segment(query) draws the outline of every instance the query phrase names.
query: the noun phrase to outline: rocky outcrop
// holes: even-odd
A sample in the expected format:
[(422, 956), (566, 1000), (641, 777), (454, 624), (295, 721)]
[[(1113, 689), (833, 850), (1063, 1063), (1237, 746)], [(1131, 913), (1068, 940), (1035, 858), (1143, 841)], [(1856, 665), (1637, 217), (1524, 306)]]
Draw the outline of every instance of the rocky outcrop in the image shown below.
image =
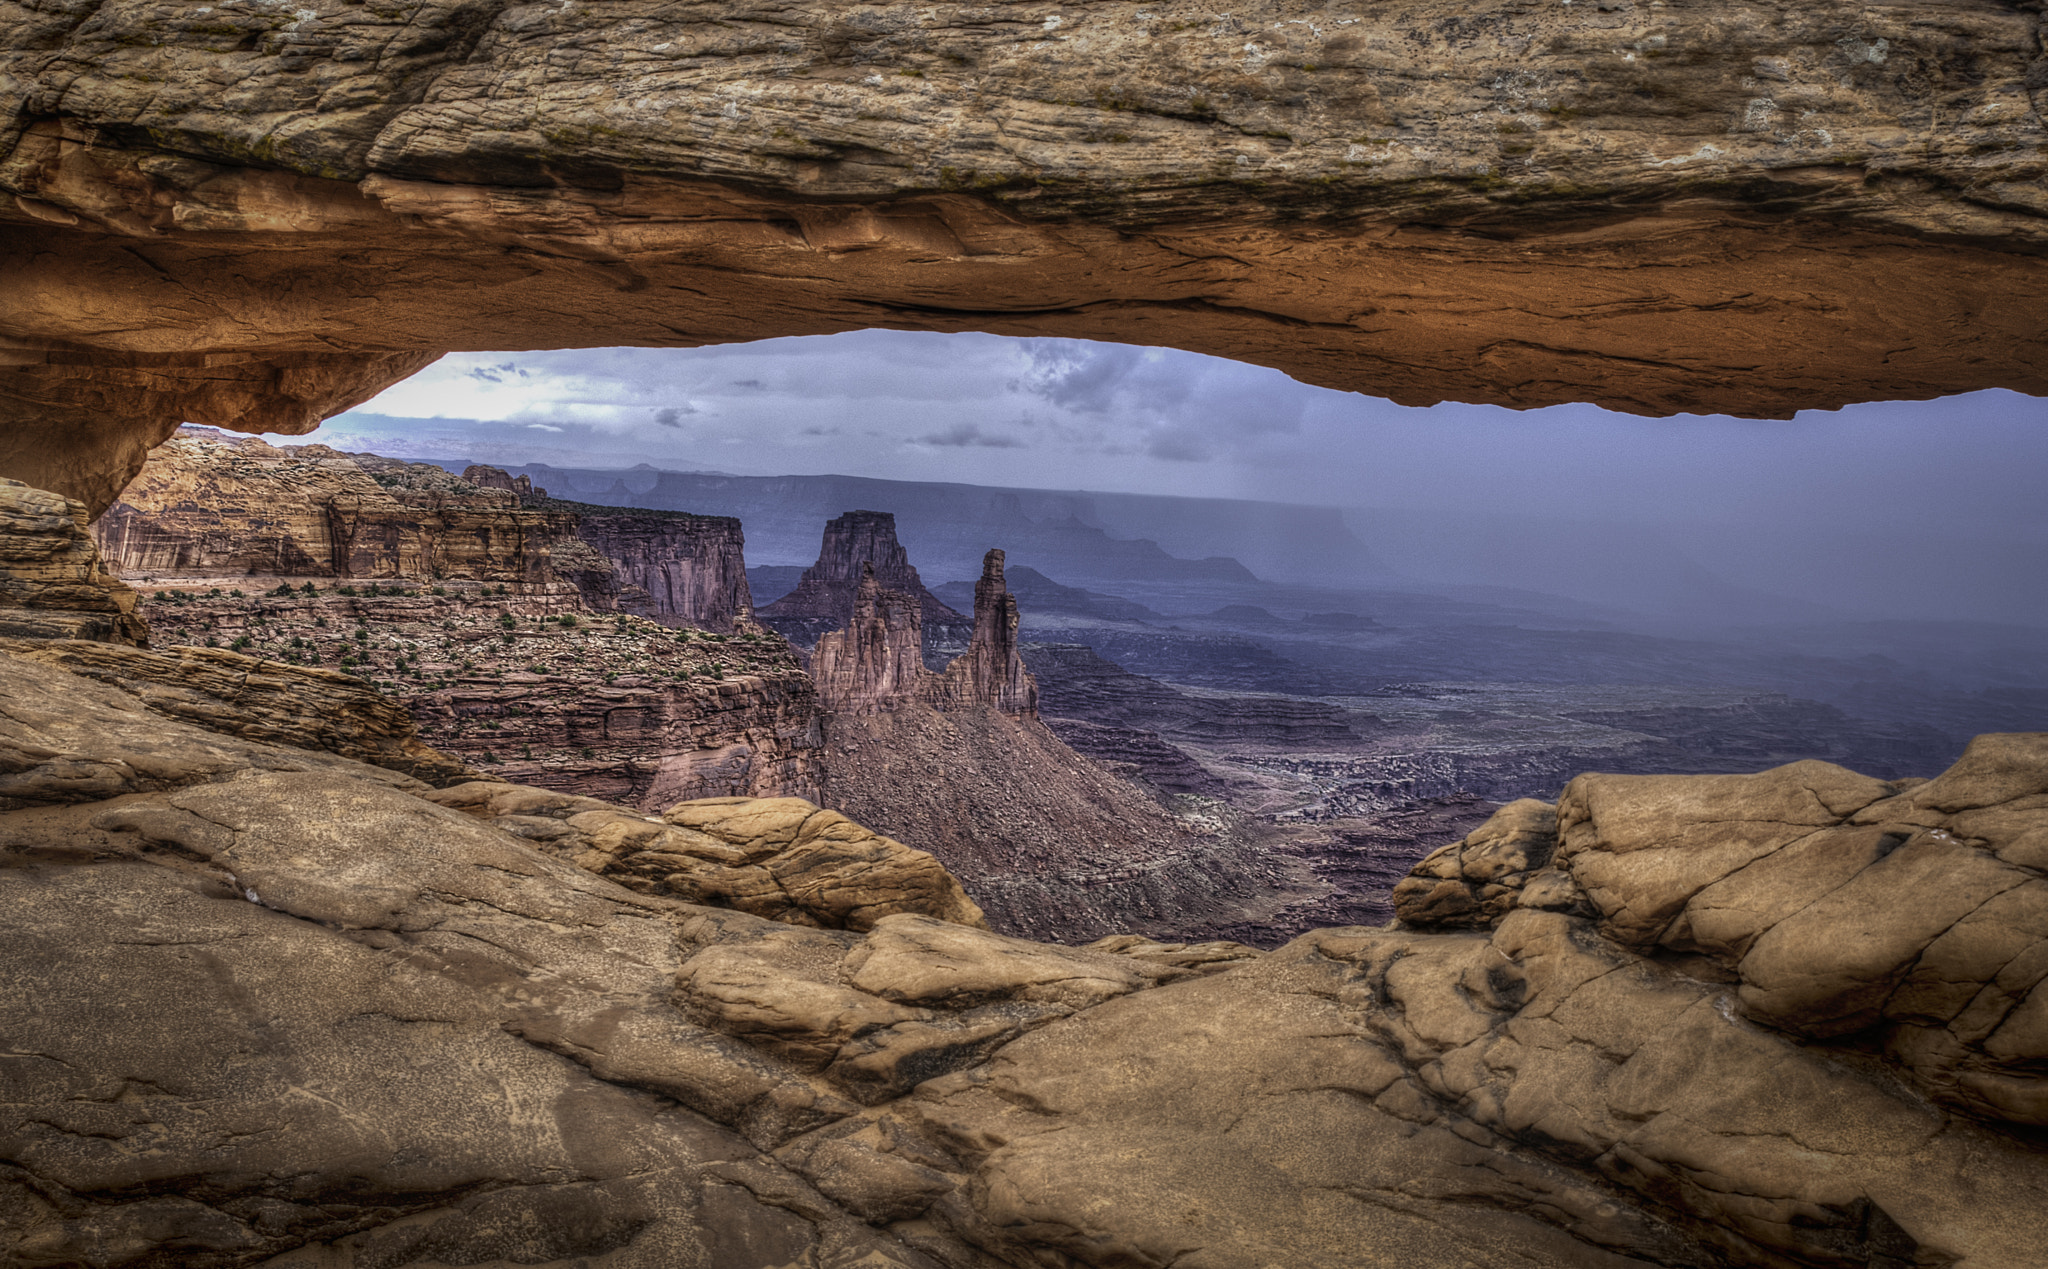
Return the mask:
[(513, 493), (523, 501), (529, 498), (547, 498), (546, 488), (535, 488), (529, 475), (521, 475), (515, 478), (501, 468), (487, 465), (468, 465), (459, 478), (464, 482), (480, 488), (502, 490)]
[[(1581, 777), (1563, 795), (1550, 865), (1576, 892), (1560, 906), (1528, 884), (1489, 926), (1317, 930), (1276, 951), (1116, 937), (1086, 948), (1043, 945), (982, 930), (930, 866), (837, 816), (792, 802), (700, 802), (657, 817), (494, 782), (436, 790), (394, 771), (201, 729), (58, 666), (6, 656), (0, 731), (0, 961), (10, 1094), (0, 1107), (7, 1255), (27, 1263), (424, 1269), (458, 1263), (946, 1266), (1463, 1267), (2034, 1266), (2048, 1230), (2048, 1171), (2035, 1096), (2045, 1049), (2032, 1019), (2048, 929), (2029, 917), (2048, 787), (2048, 737), (1986, 737), (1936, 781), (1887, 784), (1814, 762), (1744, 777)], [(725, 865), (777, 875), (781, 921), (738, 910), (749, 884), (710, 894), (701, 879)], [(1524, 807), (1520, 847), (1458, 852), (1473, 872), (1539, 862), (1541, 827)]]
[(215, 648), (175, 647), (151, 650), (77, 641), (0, 638), (0, 654), (19, 662), (58, 667), (76, 676), (126, 693), (152, 712), (230, 736), (303, 750), (319, 751), (394, 770), (438, 786), (473, 776), (461, 761), (424, 743), (406, 706), (356, 678), (328, 670), (273, 661)]
[(1500, 808), (1483, 825), (1457, 842), (1434, 851), (1392, 888), (1394, 915), (1410, 925), (1445, 928), (1489, 928), (1517, 906), (1552, 908), (1570, 906), (1575, 897), (1569, 882), (1562, 874), (1547, 870), (1557, 845), (1557, 807), (1534, 799), (1520, 799)]
[(154, 452), (142, 472), (93, 528), (103, 552), (116, 569), (128, 577), (220, 578), (249, 576), (440, 580), (539, 583), (555, 581), (550, 549), (572, 535), (577, 521), (566, 513), (522, 509), (516, 491), (468, 484), (429, 464), (394, 464), (371, 474), (357, 458), (320, 445), (277, 449), (257, 439), (226, 440), (200, 433), (174, 437)]
[(577, 537), (611, 565), (613, 596), (594, 607), (634, 613), (667, 625), (692, 627), (730, 633), (739, 628), (753, 628), (753, 601), (746, 575), (743, 529), (738, 519), (550, 501), (544, 505), (574, 513)]
[(976, 8), (878, 12), (871, 26), (819, 5), (779, 15), (769, 55), (746, 24), (714, 29), (641, 0), (528, 20), (528, 10), (441, 0), (416, 15), (323, 1), (292, 10), (173, 15), (154, 0), (119, 0), (90, 10), (38, 9), (6, 31), (0, 177), (9, 229), (0, 324), (9, 348), (0, 472), (104, 506), (176, 421), (300, 432), (456, 347), (675, 346), (876, 326), (1149, 341), (1275, 366), (1300, 380), (1422, 404), (1447, 398), (1528, 407), (1583, 400), (1634, 412), (1766, 415), (1991, 387), (2044, 392), (2039, 315), (2048, 298), (2037, 11), (1998, 0), (1866, 6), (1774, 0), (1749, 9), (1416, 4), (1329, 21), (1283, 0), (1185, 19), (1132, 0), (990, 26)]
[(986, 706), (1008, 716), (1036, 720), (1039, 688), (1020, 657), (1018, 640), (1019, 614), (1016, 599), (1007, 592), (1004, 571), (1004, 552), (992, 548), (984, 558), (982, 575), (975, 586), (974, 623), (968, 649), (949, 663), (932, 686), (931, 701), (941, 711)]
[(810, 674), (818, 687), (821, 704), (830, 712), (847, 714), (892, 710), (926, 701), (935, 676), (924, 667), (921, 604), (913, 594), (882, 588), (871, 566), (864, 564), (847, 628), (820, 634), (810, 657)]
[(786, 644), (770, 635), (676, 631), (639, 617), (586, 613), (581, 595), (566, 583), (521, 586), (450, 582), (441, 585), (289, 586), (254, 595), (182, 586), (150, 592), (143, 605), (170, 643), (220, 645), (287, 665), (327, 666), (379, 691), (416, 718), (426, 740), (504, 778), (656, 809), (682, 799), (712, 796), (819, 796), (821, 736), (814, 689)]
[(854, 510), (827, 522), (818, 561), (804, 573), (795, 590), (758, 610), (759, 621), (804, 648), (811, 647), (821, 635), (847, 625), (867, 570), (871, 568), (879, 588), (912, 596), (919, 606), (921, 629), (927, 639), (965, 638), (971, 630), (971, 621), (930, 595), (896, 536), (893, 514)]
[(714, 798), (676, 803), (657, 818), (633, 813), (607, 802), (529, 786), (478, 781), (423, 795), (438, 804), (470, 814), (536, 844), (540, 849), (635, 891), (746, 912), (767, 919), (805, 926), (867, 930), (888, 915), (910, 912), (981, 928), (984, 917), (953, 877), (931, 857), (800, 799)]
[(146, 624), (137, 614), (136, 593), (108, 571), (86, 524), (86, 508), (77, 501), (0, 477), (0, 637), (59, 638), (145, 646), (149, 640)]
[(1014, 718), (1036, 719), (1037, 685), (1017, 653), (1018, 605), (1004, 587), (1003, 552), (991, 549), (985, 560), (983, 577), (977, 586), (974, 624), (968, 647), (939, 673), (926, 670), (922, 652), (923, 606), (914, 593), (885, 589), (873, 568), (864, 564), (848, 627), (821, 635), (811, 657), (811, 671), (825, 709), (834, 714), (875, 713), (922, 705), (948, 713), (986, 708)]

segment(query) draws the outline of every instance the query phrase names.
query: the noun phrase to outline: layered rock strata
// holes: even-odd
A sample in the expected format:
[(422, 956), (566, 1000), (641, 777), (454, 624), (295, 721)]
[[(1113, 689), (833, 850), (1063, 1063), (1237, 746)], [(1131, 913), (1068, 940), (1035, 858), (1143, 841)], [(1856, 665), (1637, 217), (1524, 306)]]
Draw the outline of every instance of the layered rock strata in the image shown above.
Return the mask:
[(613, 595), (592, 605), (601, 609), (631, 612), (671, 626), (686, 626), (728, 633), (754, 628), (753, 601), (746, 574), (743, 528), (739, 519), (637, 509), (623, 509), (550, 501), (546, 505), (574, 512), (577, 537), (611, 565)]
[(147, 625), (137, 612), (138, 596), (107, 569), (87, 525), (85, 505), (54, 493), (0, 477), (0, 637), (61, 638), (138, 645), (148, 644)]
[(550, 549), (572, 537), (577, 520), (566, 513), (522, 509), (517, 491), (462, 482), (431, 465), (393, 465), (372, 474), (356, 458), (321, 445), (275, 448), (257, 439), (229, 440), (196, 433), (175, 437), (154, 451), (144, 469), (93, 528), (102, 550), (116, 570), (129, 577), (216, 578), (234, 577), (467, 580), (540, 584), (556, 580)]
[(819, 686), (821, 703), (830, 711), (847, 714), (886, 711), (926, 702), (934, 675), (924, 666), (921, 604), (914, 594), (882, 588), (871, 566), (864, 565), (847, 627), (820, 634), (810, 656), (810, 674)]
[(326, 667), (374, 687), (418, 719), (424, 739), (479, 767), (515, 780), (652, 808), (688, 798), (737, 795), (818, 797), (822, 789), (821, 734), (813, 689), (787, 645), (772, 636), (675, 630), (632, 615), (590, 615), (571, 585), (519, 586), (450, 582), (439, 585), (289, 586), (254, 595), (188, 585), (150, 591), (142, 606), (167, 644), (220, 645), (279, 663)]
[(930, 691), (932, 703), (942, 711), (986, 706), (1006, 716), (1035, 720), (1037, 716), (1038, 686), (1021, 659), (1018, 640), (1019, 613), (1016, 599), (1008, 593), (1004, 570), (1004, 552), (993, 548), (984, 557), (982, 575), (976, 584), (972, 635), (967, 650), (947, 664)]
[[(1151, 1265), (1585, 1269), (1957, 1265), (2028, 1269), (2048, 1234), (2048, 1166), (2031, 1097), (2045, 1049), (2030, 1020), (2042, 929), (2025, 914), (2048, 792), (2048, 736), (1984, 737), (1940, 779), (1906, 787), (1810, 762), (1749, 777), (1581, 777), (1562, 798), (1552, 857), (1483, 928), (1318, 930), (1275, 952), (1117, 937), (1083, 949), (1005, 938), (907, 896), (959, 902), (910, 858), (873, 871), (872, 837), (810, 806), (729, 801), (672, 808), (656, 822), (529, 788), (475, 783), (437, 791), (397, 772), (197, 728), (53, 666), (0, 655), (10, 799), (0, 814), (0, 1006), (9, 1028), (5, 1253), (25, 1262), (421, 1269), (449, 1264), (782, 1266), (843, 1263), (898, 1269)], [(781, 921), (657, 892), (663, 866), (696, 878), (733, 856), (789, 861), (815, 846)]]
[(887, 589), (874, 569), (864, 563), (848, 626), (820, 635), (811, 655), (811, 671), (825, 709), (836, 714), (874, 713), (921, 705), (948, 712), (987, 708), (1014, 718), (1036, 719), (1038, 687), (1019, 655), (1017, 604), (1006, 590), (1001, 549), (988, 551), (976, 593), (975, 617), (966, 649), (937, 674), (925, 669), (922, 604), (916, 593)]
[(937, 600), (927, 590), (896, 536), (894, 516), (886, 512), (850, 511), (826, 523), (818, 561), (804, 572), (795, 589), (759, 610), (759, 621), (807, 649), (822, 635), (847, 625), (866, 575), (871, 569), (879, 588), (912, 596), (918, 605), (921, 633), (929, 640), (965, 639), (971, 633), (972, 621)]

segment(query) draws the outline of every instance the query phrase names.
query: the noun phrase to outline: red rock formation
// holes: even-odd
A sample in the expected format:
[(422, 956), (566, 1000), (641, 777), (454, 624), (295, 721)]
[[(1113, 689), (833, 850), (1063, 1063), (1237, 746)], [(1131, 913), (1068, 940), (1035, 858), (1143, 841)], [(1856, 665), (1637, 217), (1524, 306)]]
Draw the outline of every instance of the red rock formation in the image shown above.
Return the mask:
[(922, 606), (912, 594), (882, 588), (871, 565), (863, 564), (851, 622), (845, 629), (822, 634), (812, 652), (810, 671), (826, 710), (848, 714), (892, 710), (924, 699), (934, 677), (922, 663)]
[(919, 603), (924, 631), (965, 637), (971, 625), (966, 617), (942, 603), (927, 590), (897, 538), (893, 513), (852, 510), (826, 523), (819, 560), (803, 574), (796, 589), (758, 611), (759, 620), (800, 646), (810, 646), (824, 633), (844, 627), (853, 611), (856, 595), (862, 583), (864, 565), (871, 566), (881, 588), (914, 596)]
[(593, 606), (634, 613), (671, 626), (689, 626), (727, 633), (750, 626), (753, 620), (752, 596), (746, 576), (743, 527), (738, 519), (632, 508), (622, 509), (575, 503), (549, 502), (549, 507), (573, 509), (577, 519), (576, 536), (611, 563), (613, 598)]
[(128, 576), (217, 577), (245, 576), (446, 579), (537, 584), (553, 581), (551, 549), (574, 534), (575, 518), (563, 512), (521, 509), (518, 493), (508, 488), (478, 488), (428, 464), (371, 463), (321, 445), (279, 449), (254, 438), (224, 442), (206, 433), (186, 433), (164, 444), (93, 529), (110, 564)]
[(514, 478), (501, 468), (485, 465), (469, 465), (464, 470), (460, 479), (481, 488), (504, 490), (524, 498), (548, 496), (545, 488), (536, 489), (529, 476), (523, 475)]
[(938, 674), (925, 669), (921, 654), (923, 606), (914, 594), (884, 587), (874, 567), (864, 564), (854, 600), (852, 619), (845, 629), (821, 634), (812, 654), (811, 671), (826, 711), (838, 714), (877, 713), (921, 705), (949, 713), (987, 708), (1013, 718), (1036, 719), (1037, 685), (1018, 654), (1018, 607), (1005, 588), (1002, 551), (989, 551), (976, 590), (976, 616), (968, 649)]
[(933, 704), (944, 711), (986, 705), (1012, 717), (1037, 718), (1038, 686), (1020, 657), (1017, 635), (1020, 621), (1016, 599), (1008, 593), (1004, 573), (1004, 552), (993, 548), (985, 555), (983, 572), (975, 587), (974, 628), (968, 650), (948, 664), (929, 692)]

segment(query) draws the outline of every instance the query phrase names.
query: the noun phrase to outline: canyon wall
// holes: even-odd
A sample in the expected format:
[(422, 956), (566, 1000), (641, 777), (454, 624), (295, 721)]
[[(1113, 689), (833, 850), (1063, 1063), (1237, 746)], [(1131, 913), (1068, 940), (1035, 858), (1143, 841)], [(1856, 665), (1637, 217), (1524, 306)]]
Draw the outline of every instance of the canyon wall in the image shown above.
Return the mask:
[(591, 614), (571, 585), (488, 586), (466, 581), (369, 587), (285, 587), (288, 593), (235, 594), (188, 584), (146, 592), (141, 607), (161, 644), (228, 648), (275, 663), (337, 669), (380, 691), (416, 718), (423, 740), (494, 776), (649, 807), (706, 796), (819, 796), (823, 785), (822, 739), (814, 689), (786, 644), (771, 635), (682, 632), (627, 614)]
[(973, 622), (930, 595), (896, 536), (894, 515), (886, 512), (852, 511), (830, 520), (825, 527), (818, 561), (805, 571), (794, 590), (758, 610), (758, 620), (804, 647), (811, 647), (822, 634), (845, 626), (868, 569), (883, 590), (905, 593), (917, 600), (923, 637), (938, 642), (969, 637)]
[(524, 510), (510, 488), (479, 488), (432, 466), (383, 463), (373, 475), (356, 457), (318, 445), (278, 449), (254, 438), (228, 440), (189, 433), (166, 441), (93, 529), (108, 562), (124, 575), (205, 578), (256, 576), (367, 579), (447, 579), (523, 583), (552, 582), (551, 549), (574, 532), (575, 519), (561, 512)]
[(577, 537), (612, 564), (618, 595), (602, 606), (645, 616), (667, 625), (688, 626), (728, 633), (753, 621), (753, 601), (746, 576), (743, 527), (738, 519), (550, 501), (545, 505), (574, 512)]

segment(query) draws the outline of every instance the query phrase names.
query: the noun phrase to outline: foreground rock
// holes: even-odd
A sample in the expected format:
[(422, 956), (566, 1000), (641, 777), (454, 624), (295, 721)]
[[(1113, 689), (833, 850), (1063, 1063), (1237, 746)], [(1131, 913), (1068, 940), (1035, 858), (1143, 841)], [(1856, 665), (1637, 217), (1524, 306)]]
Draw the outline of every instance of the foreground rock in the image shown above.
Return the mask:
[(0, 636), (73, 639), (128, 644), (147, 644), (147, 627), (137, 614), (137, 594), (106, 569), (86, 523), (86, 508), (75, 500), (0, 477)]
[[(0, 820), (0, 1019), (7, 1035), (0, 1257), (30, 1265), (428, 1269), (447, 1264), (988, 1269), (994, 1266), (1455, 1267), (2034, 1266), (2048, 1234), (2048, 1163), (2029, 1098), (2048, 1050), (2031, 1018), (2048, 932), (2023, 914), (2048, 816), (2048, 736), (1984, 737), (1942, 778), (1908, 787), (1809, 762), (1751, 777), (1582, 777), (1567, 790), (1553, 831), (1526, 805), (1451, 855), (1458, 876), (1524, 879), (1498, 917), (1475, 929), (1351, 928), (1313, 932), (1276, 952), (1118, 937), (1084, 949), (1033, 943), (978, 929), (969, 910), (920, 911), (894, 873), (862, 871), (874, 835), (806, 804), (722, 800), (677, 806), (657, 821), (531, 789), (473, 782), (441, 791), (379, 766), (229, 736), (150, 711), (120, 689), (15, 655), (1, 658), (0, 765), (8, 774)], [(609, 841), (640, 833), (682, 872), (775, 865), (820, 845), (838, 877), (779, 920), (611, 883), (656, 875)]]

